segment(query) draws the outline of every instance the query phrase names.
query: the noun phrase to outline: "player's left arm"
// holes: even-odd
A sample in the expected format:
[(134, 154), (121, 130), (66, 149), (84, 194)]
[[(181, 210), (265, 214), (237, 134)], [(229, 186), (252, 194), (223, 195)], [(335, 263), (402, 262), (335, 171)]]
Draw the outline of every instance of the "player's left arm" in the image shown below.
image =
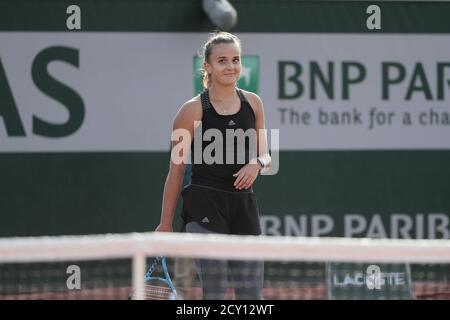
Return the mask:
[(246, 92), (246, 96), (254, 111), (255, 115), (255, 122), (257, 150), (257, 157), (263, 164), (262, 170), (256, 159), (250, 160), (250, 163), (243, 167), (232, 176), (236, 177), (234, 185), (237, 189), (247, 189), (251, 187), (256, 179), (259, 173), (263, 173), (269, 170), (271, 165), (271, 158), (268, 149), (267, 140), (267, 136), (265, 128), (265, 120), (263, 104), (259, 96), (253, 93)]
[(269, 170), (271, 165), (271, 158), (268, 147), (267, 136), (267, 131), (265, 125), (265, 115), (263, 103), (261, 99), (258, 95), (253, 93), (249, 93), (250, 102), (254, 109), (255, 113), (255, 127), (257, 134), (257, 150), (258, 158), (263, 162), (264, 168), (260, 171), (263, 173)]

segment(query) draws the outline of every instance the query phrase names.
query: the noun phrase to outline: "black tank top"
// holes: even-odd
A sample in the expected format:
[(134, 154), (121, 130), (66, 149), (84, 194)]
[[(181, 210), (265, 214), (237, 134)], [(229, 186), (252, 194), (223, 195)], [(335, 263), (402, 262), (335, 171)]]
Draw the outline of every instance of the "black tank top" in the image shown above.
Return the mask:
[[(198, 146), (202, 145), (201, 152), (201, 162), (195, 155), (196, 144), (193, 139), (191, 146), (191, 161), (192, 165), (191, 178), (191, 184), (203, 185), (229, 191), (240, 192), (248, 192), (252, 189), (247, 189), (237, 190), (233, 185), (236, 178), (232, 175), (241, 169), (243, 166), (249, 162), (251, 156), (256, 156), (256, 139), (236, 139), (238, 138), (227, 139), (227, 128), (229, 135), (237, 129), (241, 129), (245, 132), (254, 134), (256, 138), (255, 117), (254, 111), (240, 89), (235, 88), (241, 102), (239, 111), (234, 114), (226, 115), (219, 115), (210, 102), (208, 89), (204, 90), (200, 95), (203, 113), (201, 123), (201, 142)], [(222, 151), (221, 163), (218, 161), (214, 163), (205, 163), (205, 149), (211, 144), (215, 142), (215, 138), (211, 138), (212, 141), (205, 141), (205, 132), (210, 129), (214, 129), (219, 130), (222, 137), (222, 144), (215, 144), (214, 146), (222, 146)], [(215, 156), (216, 152), (210, 152), (214, 149), (213, 144), (210, 148), (206, 149), (206, 153)], [(238, 150), (244, 150), (244, 159), (238, 159)], [(196, 130), (194, 139), (200, 134), (199, 126)], [(233, 148), (227, 147), (227, 144), (233, 144)], [(252, 149), (250, 149), (250, 143), (252, 143)], [(227, 151), (228, 153), (228, 162), (227, 159)], [(233, 161), (230, 161), (232, 156)]]

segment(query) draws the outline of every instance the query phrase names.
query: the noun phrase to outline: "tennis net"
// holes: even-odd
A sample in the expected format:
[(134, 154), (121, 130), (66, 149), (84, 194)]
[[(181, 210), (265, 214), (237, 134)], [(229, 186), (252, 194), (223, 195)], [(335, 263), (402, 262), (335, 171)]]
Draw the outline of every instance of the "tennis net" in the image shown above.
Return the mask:
[[(255, 281), (262, 281), (262, 299), (298, 300), (303, 299), (450, 299), (450, 240), (407, 240), (285, 237), (211, 235), (168, 233), (135, 233), (80, 236), (10, 238), (0, 239), (0, 299), (130, 299), (156, 298), (148, 292), (157, 292), (157, 299), (203, 299), (204, 290), (197, 272), (201, 262), (209, 267), (202, 269), (203, 285), (214, 283), (222, 290), (216, 299), (245, 299), (241, 292), (251, 292), (255, 285)], [(159, 255), (166, 257), (166, 266), (176, 292), (172, 294), (169, 286), (149, 286), (149, 279), (144, 280), (148, 269)], [(163, 267), (154, 267), (158, 280), (164, 279)], [(254, 277), (259, 272), (262, 277)]]

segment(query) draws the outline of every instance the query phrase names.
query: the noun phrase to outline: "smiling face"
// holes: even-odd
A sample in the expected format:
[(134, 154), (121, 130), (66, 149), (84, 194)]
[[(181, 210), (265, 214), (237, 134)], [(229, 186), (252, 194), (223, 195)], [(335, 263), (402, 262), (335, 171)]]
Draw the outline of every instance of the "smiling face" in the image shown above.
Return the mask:
[(211, 52), (207, 60), (204, 64), (204, 68), (210, 75), (212, 83), (216, 83), (223, 86), (235, 86), (240, 77), (241, 67), (241, 51), (239, 45), (234, 42), (230, 43), (220, 43), (213, 46)]

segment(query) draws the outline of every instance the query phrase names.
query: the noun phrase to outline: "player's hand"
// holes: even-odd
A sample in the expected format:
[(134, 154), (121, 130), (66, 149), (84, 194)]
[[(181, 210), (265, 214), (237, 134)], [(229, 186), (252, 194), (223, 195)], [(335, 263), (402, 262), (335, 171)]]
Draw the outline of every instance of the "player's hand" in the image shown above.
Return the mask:
[(170, 225), (162, 224), (160, 223), (155, 230), (155, 232), (173, 232), (173, 227)]
[(234, 183), (235, 188), (239, 190), (243, 189), (247, 189), (251, 187), (258, 176), (260, 168), (261, 168), (259, 164), (253, 164), (249, 163), (243, 167), (237, 172), (232, 176), (237, 177)]

